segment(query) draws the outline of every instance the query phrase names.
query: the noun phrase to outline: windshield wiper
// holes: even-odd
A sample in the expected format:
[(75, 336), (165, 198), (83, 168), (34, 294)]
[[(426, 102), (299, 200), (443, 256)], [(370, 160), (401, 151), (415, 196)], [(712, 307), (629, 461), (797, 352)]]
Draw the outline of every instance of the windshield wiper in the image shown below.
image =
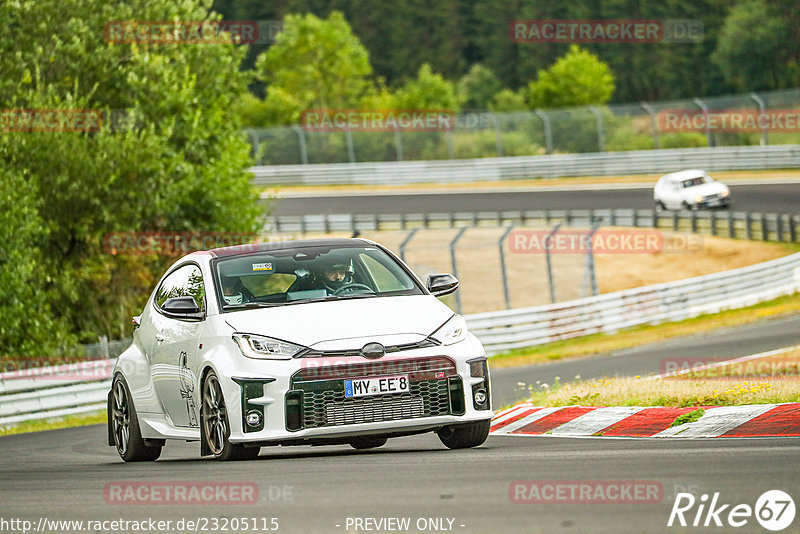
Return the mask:
[(315, 302), (336, 301), (353, 299), (377, 297), (378, 294), (370, 292), (371, 293), (360, 293), (349, 295), (330, 295), (323, 297), (317, 297), (295, 300), (287, 303), (288, 305), (304, 303)]
[(249, 303), (233, 304), (226, 304), (223, 308), (224, 310), (237, 309), (257, 308), (266, 307), (271, 307), (280, 306), (280, 303), (253, 302), (247, 302)]

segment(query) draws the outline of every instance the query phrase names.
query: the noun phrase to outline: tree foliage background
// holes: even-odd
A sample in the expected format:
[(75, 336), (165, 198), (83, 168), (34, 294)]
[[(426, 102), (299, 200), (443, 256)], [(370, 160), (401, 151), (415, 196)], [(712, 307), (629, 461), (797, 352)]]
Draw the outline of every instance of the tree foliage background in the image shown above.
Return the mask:
[[(460, 80), (476, 63), (491, 71), (504, 87), (512, 91), (522, 90), (543, 71), (568, 52), (569, 44), (512, 42), (507, 31), (512, 20), (573, 19), (599, 19), (696, 20), (704, 25), (703, 39), (696, 43), (588, 43), (580, 45), (607, 64), (615, 77), (615, 88), (611, 102), (638, 102), (718, 95), (764, 88), (777, 89), (796, 86), (800, 81), (797, 69), (800, 58), (800, 4), (795, 0), (672, 0), (668, 2), (643, 2), (635, 0), (536, 2), (532, 0), (444, 0), (440, 2), (365, 0), (295, 0), (255, 2), (248, 0), (216, 0), (213, 7), (229, 19), (282, 20), (289, 14), (313, 14), (323, 19), (334, 11), (340, 11), (368, 53), (375, 76), (383, 79), (389, 87), (396, 87), (426, 64), (449, 80)], [(752, 77), (742, 77), (740, 71), (756, 72), (765, 66), (769, 72), (767, 83), (754, 87)], [(243, 68), (252, 68), (258, 55), (268, 48), (267, 44), (250, 47)], [(257, 95), (263, 96), (264, 86), (263, 82), (252, 86)], [(769, 53), (774, 44), (780, 49), (777, 55)], [(759, 46), (751, 47), (750, 41), (757, 41)], [(507, 94), (500, 99), (508, 105)]]
[[(110, 231), (205, 231), (255, 233), (262, 213), (246, 169), (253, 163), (242, 127), (295, 124), (303, 110), (314, 107), (485, 109), (500, 111), (620, 102), (652, 101), (792, 87), (800, 84), (800, 4), (795, 0), (672, 0), (663, 4), (631, 0), (536, 2), (532, 0), (446, 0), (432, 3), (419, 0), (269, 0), (5, 0), (0, 5), (0, 100), (3, 109), (95, 109), (132, 116), (129, 127), (104, 128), (97, 132), (0, 131), (0, 355), (44, 354), (69, 344), (95, 341), (97, 336), (123, 337), (129, 333), (129, 316), (138, 313), (158, 277), (173, 257), (109, 255), (101, 243)], [(704, 24), (704, 38), (696, 43), (587, 43), (582, 45), (517, 43), (509, 39), (509, 22), (522, 19), (691, 19)], [(284, 30), (274, 43), (191, 45), (108, 42), (104, 25), (122, 20), (219, 20), (282, 21)], [(494, 146), (495, 139), (490, 134), (453, 148), (457, 154), (471, 155), (476, 143)], [(530, 153), (532, 141), (524, 137), (506, 140), (508, 153)], [(412, 157), (434, 158), (424, 143), (405, 147)], [(393, 159), (391, 142), (377, 148)], [(342, 146), (331, 144), (329, 151), (343, 154)]]
[(192, 0), (155, 0), (109, 3), (104, 0), (16, 0), (0, 3), (0, 101), (5, 109), (98, 109), (111, 114), (124, 112), (133, 117), (130, 127), (104, 127), (95, 132), (55, 131), (7, 131), (0, 133), (0, 217), (2, 221), (0, 259), (0, 353), (8, 355), (43, 355), (71, 342), (97, 342), (97, 335), (129, 336), (130, 315), (138, 314), (159, 275), (175, 257), (111, 255), (102, 246), (108, 232), (141, 231), (182, 231), (255, 232), (260, 209), (249, 181), (249, 146), (232, 108), (246, 92), (249, 76), (238, 69), (246, 50), (230, 45), (121, 44), (105, 41), (104, 25), (113, 20), (205, 20), (210, 4)]

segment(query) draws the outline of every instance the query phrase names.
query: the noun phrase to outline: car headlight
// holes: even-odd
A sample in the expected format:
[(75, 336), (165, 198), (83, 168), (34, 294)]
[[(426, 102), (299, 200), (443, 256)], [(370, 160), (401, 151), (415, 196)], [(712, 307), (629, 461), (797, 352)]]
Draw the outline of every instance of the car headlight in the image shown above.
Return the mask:
[(703, 196), (698, 196), (694, 198), (696, 203), (701, 203), (703, 200)]
[(725, 197), (729, 196), (729, 191), (730, 190), (726, 189), (722, 192), (722, 196)]
[(280, 340), (259, 335), (249, 334), (234, 333), (232, 337), (239, 347), (243, 355), (250, 358), (259, 359), (277, 359), (288, 360), (306, 347), (304, 347)]
[(456, 314), (435, 331), (431, 336), (433, 338), (445, 345), (450, 345), (458, 342), (465, 338), (467, 330), (466, 323), (463, 317)]

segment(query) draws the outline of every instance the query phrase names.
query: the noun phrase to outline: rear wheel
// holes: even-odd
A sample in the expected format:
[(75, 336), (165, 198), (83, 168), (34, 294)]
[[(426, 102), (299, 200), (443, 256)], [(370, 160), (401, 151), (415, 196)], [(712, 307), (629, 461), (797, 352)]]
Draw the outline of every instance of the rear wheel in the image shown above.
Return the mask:
[(658, 199), (655, 203), (656, 210), (659, 211), (666, 211), (666, 206), (663, 201), (659, 200)]
[(385, 437), (373, 436), (360, 436), (362, 437), (353, 438), (349, 443), (354, 449), (361, 450), (375, 448), (380, 447), (386, 444), (389, 439)]
[(163, 446), (147, 446), (142, 438), (136, 413), (129, 390), (124, 380), (119, 376), (113, 381), (109, 417), (110, 417), (114, 444), (121, 458), (127, 462), (154, 461), (160, 456)]
[(207, 376), (203, 384), (201, 411), (201, 437), (210, 452), (219, 460), (243, 460), (252, 459), (258, 456), (261, 448), (255, 447), (248, 448), (241, 444), (229, 443), (230, 427), (228, 415), (221, 386), (213, 370)]
[(438, 437), (445, 446), (451, 449), (469, 448), (478, 446), (484, 443), (488, 437), (491, 420), (484, 421), (480, 421), (449, 426), (437, 431)]

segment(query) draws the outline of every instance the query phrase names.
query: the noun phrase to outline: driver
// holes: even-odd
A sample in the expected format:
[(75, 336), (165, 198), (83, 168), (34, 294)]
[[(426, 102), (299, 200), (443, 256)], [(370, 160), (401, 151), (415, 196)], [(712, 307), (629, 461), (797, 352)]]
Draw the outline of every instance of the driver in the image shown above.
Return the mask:
[(319, 275), (317, 278), (319, 284), (330, 293), (332, 293), (345, 286), (353, 283), (352, 268), (350, 264), (340, 260), (329, 261), (320, 264)]
[(223, 276), (221, 278), (221, 282), (223, 293), (223, 299), (227, 305), (231, 305), (242, 304), (244, 301), (243, 295), (239, 286), (239, 282), (237, 279)]

